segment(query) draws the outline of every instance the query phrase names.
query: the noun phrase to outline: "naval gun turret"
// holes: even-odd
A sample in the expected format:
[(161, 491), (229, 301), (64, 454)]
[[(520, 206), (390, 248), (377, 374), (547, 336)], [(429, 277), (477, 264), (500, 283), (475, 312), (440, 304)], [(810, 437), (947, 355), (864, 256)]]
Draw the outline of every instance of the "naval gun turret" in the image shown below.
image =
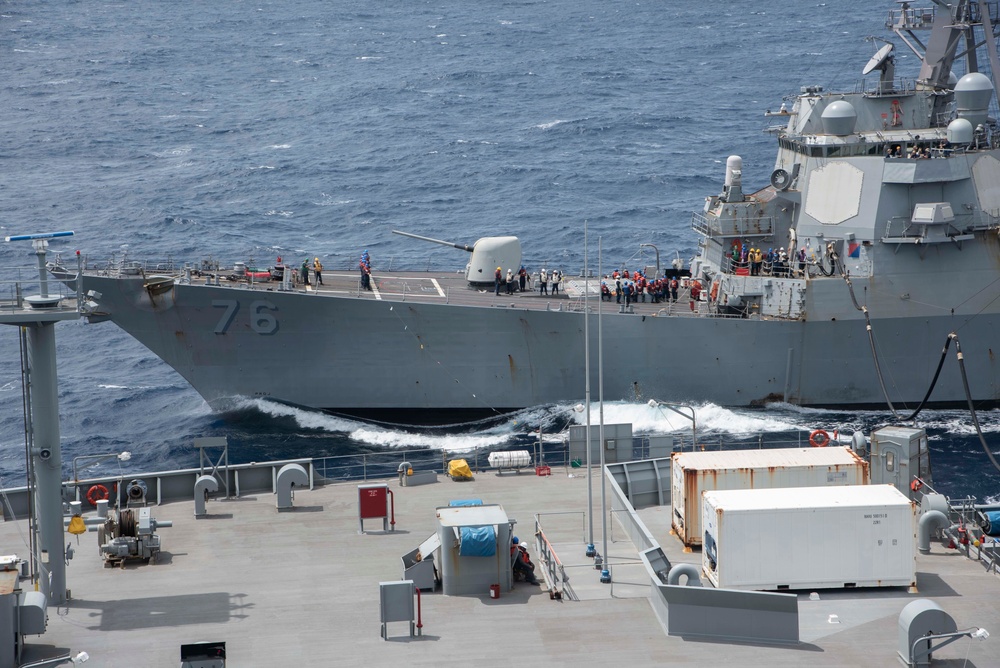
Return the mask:
[(494, 272), (498, 266), (504, 274), (509, 268), (516, 274), (521, 265), (522, 254), (519, 239), (513, 236), (487, 237), (478, 239), (472, 246), (435, 239), (401, 231), (393, 230), (395, 234), (452, 247), (469, 252), (473, 255), (466, 267), (466, 278), (470, 284), (492, 284), (494, 280)]

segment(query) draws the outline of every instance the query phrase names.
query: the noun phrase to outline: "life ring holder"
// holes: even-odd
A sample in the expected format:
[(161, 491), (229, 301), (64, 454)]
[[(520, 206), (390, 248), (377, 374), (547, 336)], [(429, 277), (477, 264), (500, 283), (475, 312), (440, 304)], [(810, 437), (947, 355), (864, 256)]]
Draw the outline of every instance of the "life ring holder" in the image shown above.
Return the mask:
[(830, 436), (824, 429), (816, 429), (810, 435), (809, 442), (812, 447), (826, 447), (830, 442)]
[(98, 501), (102, 500), (106, 500), (110, 498), (108, 490), (103, 484), (95, 484), (89, 488), (86, 494), (86, 498), (91, 505), (96, 507)]

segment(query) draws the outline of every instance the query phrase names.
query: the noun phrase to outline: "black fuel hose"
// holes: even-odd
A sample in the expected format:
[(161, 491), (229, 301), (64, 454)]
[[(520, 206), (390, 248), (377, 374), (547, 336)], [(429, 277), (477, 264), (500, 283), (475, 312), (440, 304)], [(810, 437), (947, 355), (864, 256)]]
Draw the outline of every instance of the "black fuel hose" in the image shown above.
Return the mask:
[[(947, 335), (934, 376), (924, 397), (916, 409), (903, 421), (913, 421), (925, 406), (935, 387), (948, 352), (951, 341), (954, 340), (956, 347), (956, 353), (968, 406), (981, 446), (994, 467), (1000, 472), (1000, 463), (990, 450), (981, 430), (968, 382), (963, 355), (958, 337), (954, 331)], [(838, 263), (842, 275), (848, 287), (852, 302), (856, 309), (864, 314), (874, 364), (879, 383), (886, 402), (894, 417), (900, 418), (887, 394), (876, 350), (871, 322), (867, 308), (860, 305), (857, 301), (849, 275), (844, 269), (843, 265)]]
[(935, 387), (940, 373), (946, 358), (949, 347), (953, 338), (957, 339), (957, 335), (953, 332), (948, 334), (934, 375), (930, 385), (924, 397), (918, 406), (910, 416), (904, 418), (904, 421), (914, 421), (918, 414), (922, 411)]
[(866, 323), (866, 330), (868, 335), (871, 353), (878, 381), (885, 401), (894, 417), (899, 417), (890, 399), (885, 385), (875, 344), (872, 325), (867, 307), (859, 305), (854, 292), (852, 283), (848, 274), (844, 269), (843, 265), (839, 261), (839, 257), (835, 253), (831, 253), (831, 259), (837, 263), (833, 269), (839, 268), (842, 275), (848, 287), (850, 296), (853, 304), (855, 308), (863, 313)]
[(956, 334), (952, 333), (952, 335), (955, 339), (956, 349), (956, 353), (968, 405), (977, 434), (984, 451), (995, 468), (1000, 472), (1000, 464), (989, 448), (983, 435), (974, 406), (972, 397), (968, 382), (964, 361), (964, 357), (961, 351), (960, 343)]

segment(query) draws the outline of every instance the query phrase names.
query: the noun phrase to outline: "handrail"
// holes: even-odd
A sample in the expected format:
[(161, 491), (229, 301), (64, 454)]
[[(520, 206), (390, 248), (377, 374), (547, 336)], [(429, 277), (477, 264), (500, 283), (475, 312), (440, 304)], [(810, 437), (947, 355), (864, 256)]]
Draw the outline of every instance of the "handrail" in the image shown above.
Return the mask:
[[(536, 553), (540, 562), (544, 565), (543, 574), (549, 594), (551, 599), (562, 600), (566, 590), (566, 584), (569, 580), (565, 568), (545, 534), (540, 522), (540, 514), (535, 514), (535, 523)], [(574, 513), (558, 513), (562, 514), (576, 514)]]

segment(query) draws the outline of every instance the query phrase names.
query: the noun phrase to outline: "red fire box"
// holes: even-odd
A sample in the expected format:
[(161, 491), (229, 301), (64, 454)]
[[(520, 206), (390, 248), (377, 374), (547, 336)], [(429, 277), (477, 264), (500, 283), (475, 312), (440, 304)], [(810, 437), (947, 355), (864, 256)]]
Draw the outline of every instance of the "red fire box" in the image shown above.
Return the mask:
[(394, 502), (390, 501), (392, 493), (387, 484), (367, 484), (358, 486), (359, 500), (359, 532), (364, 534), (364, 527), (363, 523), (365, 519), (383, 519), (383, 531), (388, 531), (390, 526), (390, 518), (392, 527), (394, 531)]

